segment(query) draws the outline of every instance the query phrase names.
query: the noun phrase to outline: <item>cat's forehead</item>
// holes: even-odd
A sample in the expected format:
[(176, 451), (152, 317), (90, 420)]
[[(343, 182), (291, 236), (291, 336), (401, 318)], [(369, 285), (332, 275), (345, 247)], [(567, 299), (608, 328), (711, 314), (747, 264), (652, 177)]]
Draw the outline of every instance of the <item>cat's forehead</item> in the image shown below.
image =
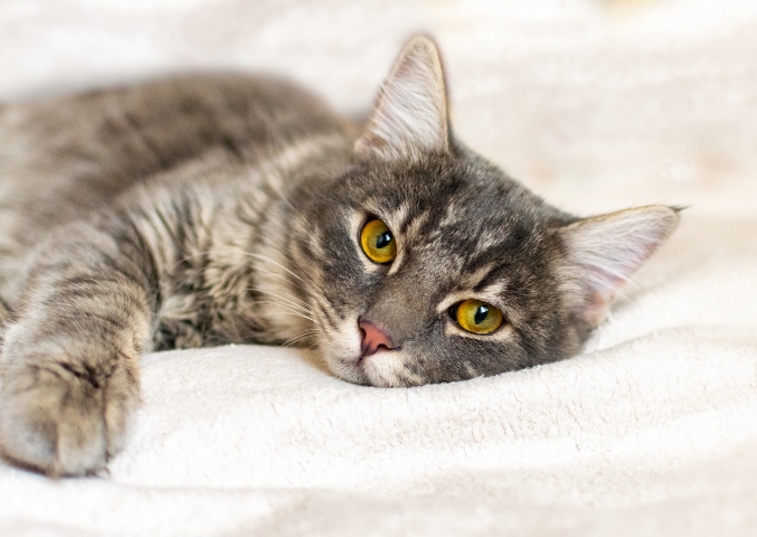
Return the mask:
[(397, 239), (399, 256), (388, 273), (414, 273), (413, 281), (427, 280), (435, 282), (428, 290), (477, 290), (487, 295), (500, 293), (503, 283), (515, 274), (506, 268), (535, 266), (548, 248), (544, 240), (544, 215), (535, 209), (538, 200), (495, 168), (483, 168), (467, 165), (432, 162), (427, 165), (402, 168), (371, 170), (353, 178), (344, 193), (349, 200), (345, 213), (349, 221), (348, 228), (355, 244), (364, 223), (374, 217), (384, 221)]
[(407, 168), (372, 170), (364, 182), (362, 199), (355, 200), (359, 209), (386, 220), (394, 231), (417, 243), (432, 242), (440, 246), (448, 245), (464, 248), (487, 249), (509, 241), (514, 234), (521, 240), (525, 231), (541, 224), (538, 198), (528, 196), (525, 190), (497, 169), (490, 166), (477, 166), (475, 162), (457, 161), (431, 162)]

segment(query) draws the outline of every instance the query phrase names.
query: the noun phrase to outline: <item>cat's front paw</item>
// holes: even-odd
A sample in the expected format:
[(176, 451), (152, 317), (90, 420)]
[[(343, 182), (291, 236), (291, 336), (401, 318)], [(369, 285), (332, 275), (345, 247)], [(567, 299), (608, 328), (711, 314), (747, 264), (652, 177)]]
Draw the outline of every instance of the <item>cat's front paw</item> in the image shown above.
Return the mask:
[(0, 448), (5, 458), (20, 466), (33, 469), (55, 477), (93, 474), (105, 468), (108, 460), (120, 450), (124, 442), (130, 419), (138, 403), (137, 379), (128, 366), (117, 361), (104, 371), (78, 364), (45, 360), (44, 363), (25, 363), (12, 365), (5, 370), (0, 395)]

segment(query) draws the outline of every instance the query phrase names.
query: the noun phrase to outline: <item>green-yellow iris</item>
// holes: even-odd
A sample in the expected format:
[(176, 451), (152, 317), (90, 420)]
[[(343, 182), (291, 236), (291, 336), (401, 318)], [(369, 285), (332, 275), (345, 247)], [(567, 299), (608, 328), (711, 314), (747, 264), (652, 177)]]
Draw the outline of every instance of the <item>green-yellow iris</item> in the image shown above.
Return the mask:
[(481, 301), (472, 299), (468, 299), (459, 303), (455, 309), (454, 315), (457, 322), (463, 329), (469, 332), (477, 334), (489, 334), (501, 326), (503, 322), (503, 315), (501, 311), (495, 307)]
[(371, 219), (363, 227), (360, 234), (360, 243), (363, 251), (368, 258), (372, 261), (379, 264), (387, 264), (392, 262), (396, 256), (396, 242), (391, 232), (386, 224), (381, 219)]

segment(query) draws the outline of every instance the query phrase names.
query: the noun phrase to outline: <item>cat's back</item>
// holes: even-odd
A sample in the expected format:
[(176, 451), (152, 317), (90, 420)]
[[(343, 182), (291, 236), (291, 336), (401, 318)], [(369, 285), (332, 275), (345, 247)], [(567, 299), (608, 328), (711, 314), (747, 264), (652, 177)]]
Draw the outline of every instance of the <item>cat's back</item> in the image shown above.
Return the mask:
[(78, 95), (0, 106), (0, 283), (19, 269), (18, 259), (51, 229), (101, 208), (135, 185), (152, 181), (190, 181), (199, 174), (216, 171), (226, 166), (254, 166), (299, 144), (330, 137), (350, 139), (352, 127), (311, 94), (289, 82), (269, 77), (227, 73), (211, 73), (179, 76), (91, 91)]
[(6, 105), (0, 108), (0, 179), (4, 188), (13, 184), (24, 186), (44, 185), (46, 190), (60, 188), (56, 184), (75, 179), (99, 191), (106, 187), (120, 190), (133, 181), (139, 181), (215, 150), (223, 150), (230, 161), (253, 165), (270, 155), (303, 139), (323, 135), (346, 134), (351, 127), (313, 95), (289, 82), (269, 77), (224, 73), (179, 76), (91, 91), (78, 95)]

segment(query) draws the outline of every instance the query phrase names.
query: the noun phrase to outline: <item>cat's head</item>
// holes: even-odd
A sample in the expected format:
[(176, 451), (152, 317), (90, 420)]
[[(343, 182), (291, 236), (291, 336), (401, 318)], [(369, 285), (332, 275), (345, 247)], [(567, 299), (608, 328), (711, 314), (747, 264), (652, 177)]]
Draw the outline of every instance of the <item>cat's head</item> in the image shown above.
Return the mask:
[(312, 290), (310, 301), (316, 323), (318, 346), (332, 372), (349, 381), (380, 386), (402, 386), (451, 381), (498, 373), (565, 358), (577, 352), (590, 332), (603, 318), (616, 291), (671, 233), (679, 220), (676, 210), (663, 206), (643, 207), (581, 220), (553, 208), (453, 138), (450, 129), (444, 79), (437, 49), (430, 39), (418, 36), (406, 47), (384, 85), (371, 116), (354, 146), (354, 168), (323, 191), (313, 192), (309, 211), (293, 250), (296, 264), (306, 268)]

